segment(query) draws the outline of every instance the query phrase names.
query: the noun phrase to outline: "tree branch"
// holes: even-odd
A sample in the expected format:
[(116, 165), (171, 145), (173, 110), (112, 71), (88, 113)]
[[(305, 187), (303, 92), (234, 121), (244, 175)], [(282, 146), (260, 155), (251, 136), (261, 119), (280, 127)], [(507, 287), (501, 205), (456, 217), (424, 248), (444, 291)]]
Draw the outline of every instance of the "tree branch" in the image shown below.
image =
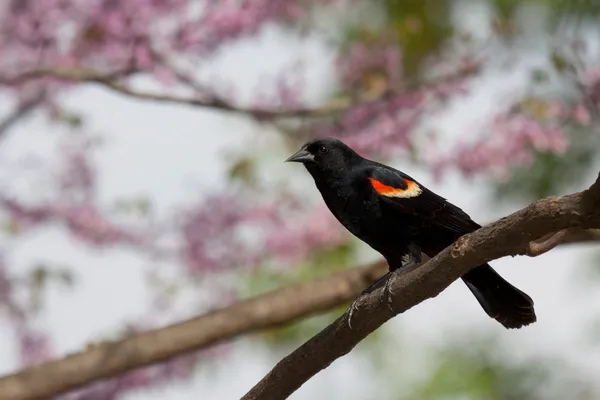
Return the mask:
[(328, 366), (338, 358), (350, 352), (356, 345), (389, 319), (440, 293), (454, 281), (471, 269), (485, 262), (507, 256), (530, 254), (530, 242), (550, 233), (572, 228), (600, 228), (600, 208), (588, 206), (600, 202), (600, 175), (590, 190), (566, 196), (542, 199), (513, 214), (463, 237), (420, 267), (407, 272), (392, 283), (392, 310), (380, 302), (380, 289), (366, 296), (359, 309), (353, 313), (352, 330), (348, 327), (347, 316), (343, 315), (303, 345), (282, 360), (242, 398), (246, 400), (268, 399), (273, 400), (286, 398), (317, 373)]
[(28, 100), (22, 102), (18, 105), (15, 108), (5, 119), (0, 122), (0, 139), (4, 138), (10, 129), (21, 119), (25, 117), (37, 107), (44, 102), (45, 96), (44, 92), (40, 92), (40, 93)]
[(205, 99), (198, 97), (186, 97), (154, 93), (135, 90), (115, 80), (115, 74), (103, 75), (91, 70), (76, 68), (48, 68), (32, 70), (13, 77), (0, 77), (0, 85), (15, 85), (30, 80), (45, 77), (49, 77), (61, 80), (74, 82), (99, 84), (113, 91), (129, 97), (150, 101), (188, 106), (212, 108), (217, 110), (247, 114), (259, 119), (270, 119), (300, 117), (326, 117), (345, 110), (352, 105), (348, 101), (315, 108), (300, 108), (289, 110), (272, 110), (257, 108), (236, 106), (212, 94), (209, 98)]
[(198, 350), (240, 335), (280, 325), (308, 315), (331, 309), (356, 297), (360, 291), (386, 272), (387, 266), (382, 260), (372, 264), (340, 272), (308, 282), (296, 284), (249, 299), (237, 302), (232, 305), (174, 325), (132, 336), (123, 340), (98, 344), (86, 350), (64, 358), (28, 368), (18, 373), (0, 378), (0, 400), (20, 400), (46, 398), (83, 386), (97, 380), (113, 377), (132, 369), (163, 361), (193, 351)]
[[(133, 369), (164, 361), (183, 354), (201, 349), (238, 336), (285, 324), (312, 314), (326, 311), (352, 300), (367, 286), (387, 272), (387, 264), (382, 260), (375, 263), (342, 271), (304, 283), (294, 284), (250, 299), (237, 302), (231, 305), (183, 322), (132, 336), (115, 342), (105, 342), (64, 358), (28, 368), (17, 373), (0, 378), (0, 400), (27, 400), (49, 397), (84, 386), (98, 380), (110, 378)], [(571, 229), (563, 243), (568, 243), (600, 241), (600, 230), (577, 230)]]
[[(206, 96), (187, 97), (139, 91), (119, 82), (118, 79), (140, 71), (132, 69), (122, 70), (108, 74), (104, 74), (91, 70), (80, 68), (43, 68), (31, 70), (11, 77), (0, 77), (0, 85), (11, 86), (20, 84), (35, 79), (47, 77), (70, 82), (93, 83), (101, 85), (108, 89), (126, 96), (143, 100), (172, 104), (200, 107), (211, 108), (223, 111), (240, 113), (249, 115), (259, 120), (271, 120), (285, 118), (312, 117), (317, 118), (334, 116), (351, 108), (363, 104), (369, 104), (392, 96), (399, 93), (391, 89), (382, 93), (378, 98), (360, 101), (347, 100), (339, 100), (323, 106), (315, 107), (303, 107), (292, 109), (271, 109), (237, 106), (213, 93)], [(479, 64), (474, 62), (465, 64), (451, 73), (435, 78), (432, 82), (409, 81), (404, 83), (401, 91), (416, 91), (426, 86), (432, 86), (441, 82), (448, 83), (474, 75), (479, 71)], [(193, 82), (180, 71), (173, 69), (173, 71), (180, 82), (186, 83), (198, 92), (207, 88), (200, 87), (197, 82)], [(164, 62), (163, 58), (155, 55), (165, 67), (173, 68)]]

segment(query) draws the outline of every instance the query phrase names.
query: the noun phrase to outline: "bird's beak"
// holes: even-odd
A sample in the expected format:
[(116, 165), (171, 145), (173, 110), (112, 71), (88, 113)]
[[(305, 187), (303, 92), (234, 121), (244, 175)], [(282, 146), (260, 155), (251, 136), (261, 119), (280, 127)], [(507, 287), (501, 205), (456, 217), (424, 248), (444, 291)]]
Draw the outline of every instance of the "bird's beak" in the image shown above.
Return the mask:
[(298, 162), (303, 163), (307, 162), (315, 160), (314, 159), (314, 155), (309, 152), (304, 148), (302, 148), (297, 152), (284, 161), (287, 162)]

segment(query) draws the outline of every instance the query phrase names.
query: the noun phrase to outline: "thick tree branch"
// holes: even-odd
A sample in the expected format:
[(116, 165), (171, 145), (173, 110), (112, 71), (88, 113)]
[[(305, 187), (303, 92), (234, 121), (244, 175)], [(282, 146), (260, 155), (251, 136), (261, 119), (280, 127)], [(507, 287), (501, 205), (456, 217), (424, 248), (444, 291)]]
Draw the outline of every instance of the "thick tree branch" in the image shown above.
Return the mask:
[(566, 196), (542, 199), (513, 214), (463, 237), (417, 269), (413, 269), (392, 284), (392, 310), (380, 302), (380, 288), (365, 298), (360, 308), (353, 313), (352, 330), (348, 327), (347, 316), (343, 315), (303, 345), (282, 360), (242, 398), (246, 400), (266, 399), (273, 400), (286, 398), (318, 372), (326, 368), (335, 360), (350, 352), (356, 345), (389, 319), (440, 293), (454, 281), (471, 269), (485, 262), (507, 256), (530, 254), (530, 242), (548, 234), (572, 228), (600, 228), (600, 176), (590, 190)]
[(352, 299), (387, 270), (387, 266), (382, 260), (376, 263), (318, 278), (311, 282), (296, 284), (261, 295), (174, 325), (136, 335), (119, 341), (102, 343), (83, 351), (59, 360), (28, 368), (18, 373), (0, 378), (0, 400), (19, 400), (45, 398), (83, 386), (97, 380), (115, 376), (135, 368), (163, 361), (244, 334), (283, 324), (307, 315), (330, 309)]
[[(387, 272), (387, 266), (383, 260), (372, 264), (354, 268), (319, 278), (309, 282), (296, 284), (258, 296), (177, 324), (135, 335), (119, 341), (98, 344), (83, 351), (64, 358), (28, 368), (18, 373), (0, 378), (0, 400), (24, 400), (46, 398), (89, 384), (95, 381), (112, 377), (133, 369), (164, 361), (189, 352), (198, 350), (241, 335), (284, 324), (308, 315), (328, 310), (352, 300), (368, 285)], [(600, 230), (570, 230), (563, 243), (590, 242), (600, 241)]]

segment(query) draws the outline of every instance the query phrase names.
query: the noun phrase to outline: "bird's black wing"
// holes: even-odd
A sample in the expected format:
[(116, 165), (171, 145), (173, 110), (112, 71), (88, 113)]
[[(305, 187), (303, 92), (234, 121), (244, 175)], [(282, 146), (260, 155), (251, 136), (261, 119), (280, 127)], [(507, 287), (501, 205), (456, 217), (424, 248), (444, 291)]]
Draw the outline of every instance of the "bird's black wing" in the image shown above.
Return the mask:
[(415, 216), (424, 221), (460, 234), (466, 234), (478, 229), (480, 225), (475, 222), (460, 208), (450, 203), (444, 198), (427, 189), (411, 177), (399, 171), (383, 165), (377, 165), (368, 171), (367, 178), (370, 182), (371, 186), (381, 200), (400, 212)]

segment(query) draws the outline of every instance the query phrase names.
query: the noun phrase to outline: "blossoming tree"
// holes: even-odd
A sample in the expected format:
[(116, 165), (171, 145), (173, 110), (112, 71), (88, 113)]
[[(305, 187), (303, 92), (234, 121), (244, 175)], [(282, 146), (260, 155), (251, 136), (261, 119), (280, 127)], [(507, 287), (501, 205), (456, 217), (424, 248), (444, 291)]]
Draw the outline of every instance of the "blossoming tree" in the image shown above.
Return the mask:
[[(60, 224), (80, 241), (100, 247), (127, 245), (142, 253), (175, 259), (184, 266), (181, 273), (193, 278), (236, 271), (243, 274), (276, 262), (295, 265), (312, 254), (347, 247), (349, 238), (322, 205), (306, 206), (292, 191), (267, 189), (258, 179), (251, 179), (255, 161), (250, 154), (240, 158), (231, 168), (231, 190), (210, 194), (180, 217), (157, 225), (143, 218), (127, 224), (98, 204), (94, 142), (84, 116), (75, 114), (62, 101), (63, 94), (89, 84), (141, 101), (210, 109), (247, 117), (252, 123), (274, 126), (292, 149), (312, 136), (337, 136), (364, 155), (382, 157), (406, 156), (429, 169), (440, 180), (451, 170), (467, 175), (486, 174), (506, 182), (517, 167), (539, 162), (541, 156), (560, 156), (572, 150), (582, 132), (590, 132), (600, 101), (600, 70), (584, 34), (563, 39), (561, 46), (544, 42), (545, 59), (533, 68), (530, 85), (498, 108), (494, 116), (478, 127), (464, 126), (464, 134), (448, 147), (437, 147), (438, 139), (427, 131), (427, 122), (474, 87), (479, 76), (498, 69), (499, 62), (510, 62), (514, 38), (520, 38), (518, 21), (513, 18), (516, 7), (501, 1), (488, 1), (491, 28), (482, 36), (460, 28), (452, 16), (459, 4), (448, 2), (431, 8), (418, 1), (400, 2), (383, 0), (367, 4), (353, 0), (336, 1), (246, 0), (199, 1), (189, 0), (140, 0), (125, 2), (110, 0), (9, 0), (0, 5), (0, 88), (5, 104), (11, 104), (0, 123), (0, 139), (31, 114), (43, 115), (48, 128), (62, 126), (82, 134), (64, 140), (61, 171), (46, 174), (52, 188), (25, 196), (12, 189), (15, 177), (5, 177), (0, 195), (0, 208), (5, 235), (14, 239), (48, 224)], [(306, 99), (301, 70), (286, 70), (271, 78), (268, 97), (257, 93), (251, 102), (241, 100), (232, 86), (201, 77), (202, 68), (233, 42), (259, 35), (269, 26), (285, 27), (299, 35), (316, 36), (336, 53), (335, 90), (327, 100), (316, 104)], [(0, 306), (17, 337), (23, 368), (54, 358), (51, 336), (30, 324), (38, 309), (18, 296), (20, 289), (34, 291), (49, 279), (70, 280), (69, 270), (51, 274), (42, 267), (29, 276), (10, 274), (0, 262)], [(192, 353), (185, 357), (123, 374), (112, 380), (71, 392), (71, 398), (113, 398), (128, 390), (157, 384), (167, 379), (188, 376), (198, 356)], [(580, 8), (561, 9), (538, 1), (558, 16), (580, 15)], [(134, 81), (143, 77), (159, 90), (142, 89)], [(249, 229), (255, 234), (251, 242), (238, 232)], [(136, 201), (126, 206), (143, 210), (147, 203)], [(325, 28), (318, 15), (326, 15)]]

